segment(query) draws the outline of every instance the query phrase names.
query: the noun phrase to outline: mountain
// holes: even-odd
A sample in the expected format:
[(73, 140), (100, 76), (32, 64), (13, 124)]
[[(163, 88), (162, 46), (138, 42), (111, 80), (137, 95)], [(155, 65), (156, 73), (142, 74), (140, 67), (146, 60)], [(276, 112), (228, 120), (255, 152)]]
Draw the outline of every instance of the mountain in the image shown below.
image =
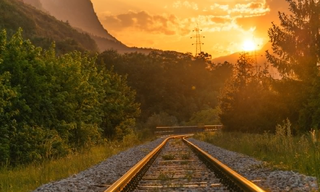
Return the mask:
[(68, 23), (79, 31), (88, 33), (95, 41), (98, 47), (101, 52), (105, 50), (112, 49), (116, 50), (120, 53), (129, 52), (135, 51), (135, 49), (128, 47), (119, 41), (114, 37), (108, 33), (107, 29), (104, 29), (97, 16), (94, 10), (93, 5), (90, 0), (23, 0), (24, 2), (32, 5), (41, 10), (43, 10), (53, 16), (60, 20)]
[(23, 1), (41, 10), (43, 10), (42, 4), (41, 4), (40, 0), (25, 0)]
[(41, 2), (43, 8), (47, 11), (53, 16), (60, 20), (69, 22), (72, 27), (78, 28), (87, 32), (92, 35), (105, 38), (109, 40), (118, 41), (106, 31), (101, 24), (94, 10), (93, 5), (90, 0), (36, 0)]
[[(55, 41), (58, 52), (62, 53), (67, 52), (73, 50), (88, 51), (92, 51), (94, 52), (99, 51), (95, 42), (88, 34), (82, 33), (78, 31), (71, 27), (68, 23), (56, 20), (54, 17), (47, 14), (31, 6), (26, 4), (19, 0), (0, 0), (0, 30), (5, 29), (10, 37), (13, 34), (21, 27), (23, 30), (23, 36), (31, 40), (35, 45), (40, 46), (47, 48), (52, 45), (52, 41)], [(28, 0), (36, 5), (41, 6), (38, 0)]]

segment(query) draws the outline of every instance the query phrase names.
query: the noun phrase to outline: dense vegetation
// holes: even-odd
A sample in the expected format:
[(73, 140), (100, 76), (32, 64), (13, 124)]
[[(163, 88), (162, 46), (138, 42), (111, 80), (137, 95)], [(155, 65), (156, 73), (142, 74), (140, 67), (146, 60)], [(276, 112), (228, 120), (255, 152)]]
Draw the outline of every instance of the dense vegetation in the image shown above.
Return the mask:
[(79, 32), (68, 24), (68, 22), (64, 22), (56, 20), (55, 18), (29, 5), (25, 4), (21, 1), (17, 0), (0, 0), (0, 30), (5, 29), (10, 36), (14, 34), (20, 27), (24, 30), (23, 37), (30, 39), (35, 45), (40, 46), (47, 49), (51, 46), (52, 41), (55, 41), (58, 54), (59, 53), (66, 53), (75, 50), (82, 51), (93, 51), (93, 52), (98, 50), (97, 46), (94, 40), (90, 38), (88, 34)]
[(287, 117), (292, 124), (293, 134), (304, 133), (313, 129), (318, 129), (320, 124), (319, 110), (320, 106), (319, 98), (320, 92), (319, 86), (320, 80), (319, 72), (320, 54), (320, 2), (313, 0), (287, 0), (290, 7), (291, 14), (279, 13), (280, 23), (280, 27), (274, 24), (269, 30), (269, 35), (272, 45), (272, 49), (266, 53), (266, 57), (272, 66), (278, 69), (281, 79), (272, 79), (266, 71), (256, 71), (253, 67), (255, 64), (247, 54), (243, 54), (239, 59), (236, 65), (234, 76), (225, 88), (220, 98), (221, 117), (221, 121), (225, 126), (225, 130), (230, 131), (255, 132), (262, 133), (266, 131), (275, 132), (275, 126)]
[[(217, 108), (218, 102), (217, 97), (226, 80), (232, 75), (232, 65), (226, 62), (221, 64), (214, 64), (210, 62), (208, 55), (203, 53), (197, 57), (193, 57), (190, 53), (181, 53), (169, 51), (153, 51), (147, 55), (138, 53), (132, 53), (121, 55), (114, 51), (110, 50), (104, 52), (99, 55), (98, 60), (104, 63), (109, 68), (113, 68), (115, 72), (123, 75), (127, 75), (128, 81), (128, 85), (137, 91), (137, 100), (141, 105), (141, 121), (150, 123), (157, 116), (164, 122), (158, 122), (158, 126), (163, 125), (184, 124), (188, 122), (193, 115), (198, 116), (199, 121), (194, 124), (203, 123), (218, 123), (217, 116), (204, 118), (204, 116), (210, 116), (213, 109)], [(200, 122), (200, 113), (203, 118)]]
[(109, 70), (103, 65), (97, 65), (94, 58), (76, 51), (56, 57), (54, 46), (46, 52), (35, 46), (28, 40), (23, 39), (20, 30), (9, 39), (4, 29), (0, 35), (0, 114), (1, 123), (0, 128), (0, 159), (1, 165), (7, 164), (14, 165), (58, 157), (67, 154), (72, 151), (95, 144), (107, 137), (116, 137), (121, 138), (130, 132), (135, 124), (135, 119), (140, 113), (139, 104), (135, 103), (135, 92), (127, 86), (125, 78)]

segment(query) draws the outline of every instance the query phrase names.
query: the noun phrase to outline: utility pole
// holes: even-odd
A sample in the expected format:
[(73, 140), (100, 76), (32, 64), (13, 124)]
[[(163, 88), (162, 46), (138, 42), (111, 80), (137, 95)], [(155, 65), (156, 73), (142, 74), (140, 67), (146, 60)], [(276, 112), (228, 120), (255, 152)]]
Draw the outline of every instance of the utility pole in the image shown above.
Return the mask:
[(205, 44), (201, 42), (201, 38), (203, 38), (206, 36), (201, 36), (200, 32), (203, 30), (199, 29), (198, 25), (197, 23), (197, 27), (192, 31), (195, 32), (195, 36), (194, 36), (190, 38), (192, 39), (194, 37), (195, 39), (195, 43), (194, 43), (191, 45), (196, 45), (196, 49), (195, 56), (197, 56), (200, 52), (201, 54), (201, 45)]

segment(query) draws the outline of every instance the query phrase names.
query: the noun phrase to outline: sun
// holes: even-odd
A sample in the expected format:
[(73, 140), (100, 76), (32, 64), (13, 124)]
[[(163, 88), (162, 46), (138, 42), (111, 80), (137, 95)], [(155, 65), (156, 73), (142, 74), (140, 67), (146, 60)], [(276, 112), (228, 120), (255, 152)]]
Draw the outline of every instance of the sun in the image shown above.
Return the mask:
[(254, 41), (250, 40), (246, 39), (248, 40), (244, 40), (242, 44), (242, 49), (245, 51), (254, 51), (257, 47)]

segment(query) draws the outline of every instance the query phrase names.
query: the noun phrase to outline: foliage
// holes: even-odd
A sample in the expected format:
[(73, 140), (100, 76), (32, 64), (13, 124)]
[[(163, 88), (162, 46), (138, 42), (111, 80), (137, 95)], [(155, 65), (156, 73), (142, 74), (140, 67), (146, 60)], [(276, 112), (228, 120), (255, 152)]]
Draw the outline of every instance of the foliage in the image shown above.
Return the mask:
[(272, 48), (273, 54), (267, 53), (267, 58), (281, 73), (284, 77), (295, 78), (309, 83), (318, 73), (317, 65), (319, 61), (320, 41), (319, 35), (320, 23), (319, 19), (320, 13), (320, 2), (313, 0), (286, 0), (289, 4), (289, 9), (292, 14), (279, 13), (279, 17), (281, 26), (277, 26), (274, 24), (269, 30), (269, 36), (272, 43)]
[(266, 130), (274, 131), (273, 127), (276, 125), (277, 121), (281, 120), (282, 116), (275, 115), (274, 111), (281, 111), (273, 99), (278, 96), (272, 89), (273, 81), (265, 70), (261, 71), (254, 71), (253, 68), (254, 63), (252, 59), (247, 53), (242, 53), (236, 65), (233, 78), (229, 80), (229, 81), (221, 93), (220, 98), (220, 106), (221, 112), (219, 116), (222, 124), (223, 124), (226, 131), (258, 132), (262, 133)]
[(178, 125), (178, 121), (177, 121), (176, 117), (168, 115), (168, 114), (163, 112), (159, 114), (154, 114), (148, 118), (145, 124), (143, 125), (147, 128), (152, 129), (150, 130), (155, 130), (156, 127), (163, 126), (173, 126)]
[(220, 110), (217, 106), (215, 109), (209, 108), (211, 109), (205, 109), (198, 112), (194, 113), (190, 119), (187, 123), (187, 125), (207, 125), (214, 125), (221, 124), (219, 116)]
[(284, 110), (289, 112), (285, 113), (290, 120), (296, 125), (295, 132), (304, 132), (314, 128), (319, 128), (319, 118), (316, 114), (319, 107), (319, 91), (318, 86), (319, 80), (320, 46), (320, 24), (319, 20), (320, 14), (320, 2), (313, 0), (286, 0), (289, 4), (290, 14), (283, 13), (279, 13), (280, 26), (273, 24), (269, 31), (269, 35), (272, 46), (272, 51), (267, 53), (267, 58), (272, 65), (278, 69), (283, 78), (275, 87), (276, 91), (282, 96), (280, 103), (284, 106)]
[(99, 55), (98, 60), (109, 68), (113, 68), (114, 71), (122, 75), (127, 75), (129, 87), (130, 86), (137, 91), (137, 100), (141, 105), (141, 121), (150, 121), (158, 114), (167, 114), (176, 118), (178, 123), (187, 122), (193, 114), (199, 111), (210, 108), (214, 108), (218, 105), (217, 97), (219, 90), (223, 87), (224, 83), (231, 75), (232, 67), (230, 63), (216, 64), (211, 63), (206, 57), (206, 55), (194, 58), (191, 54), (186, 54), (169, 51), (154, 51), (146, 55), (139, 53), (130, 53), (122, 55), (113, 50), (103, 52)]
[(120, 139), (129, 133), (135, 123), (135, 118), (140, 114), (139, 106), (135, 101), (135, 93), (126, 84), (126, 79), (109, 70), (98, 68), (95, 57), (75, 51), (57, 57), (53, 47), (47, 51), (35, 46), (28, 40), (22, 39), (22, 30), (20, 30), (9, 39), (7, 39), (6, 31), (2, 30), (0, 37), (0, 118), (1, 122), (0, 151), (1, 165), (15, 165), (22, 164), (65, 156), (69, 153), (101, 142), (102, 138), (113, 137), (117, 128), (123, 132), (116, 137)]
[[(13, 110), (11, 110), (12, 103), (14, 98), (17, 97), (17, 92), (10, 85), (10, 73), (6, 72), (7, 73), (3, 73), (0, 77), (0, 96), (1, 94), (0, 101), (0, 121), (2, 122), (0, 126), (0, 133), (1, 131), (0, 138), (0, 154), (1, 154), (0, 158), (0, 162), (9, 163), (7, 162), (10, 156), (10, 130), (13, 126), (10, 126), (10, 120), (17, 112)], [(0, 66), (1, 64), (3, 62), (0, 62)]]

